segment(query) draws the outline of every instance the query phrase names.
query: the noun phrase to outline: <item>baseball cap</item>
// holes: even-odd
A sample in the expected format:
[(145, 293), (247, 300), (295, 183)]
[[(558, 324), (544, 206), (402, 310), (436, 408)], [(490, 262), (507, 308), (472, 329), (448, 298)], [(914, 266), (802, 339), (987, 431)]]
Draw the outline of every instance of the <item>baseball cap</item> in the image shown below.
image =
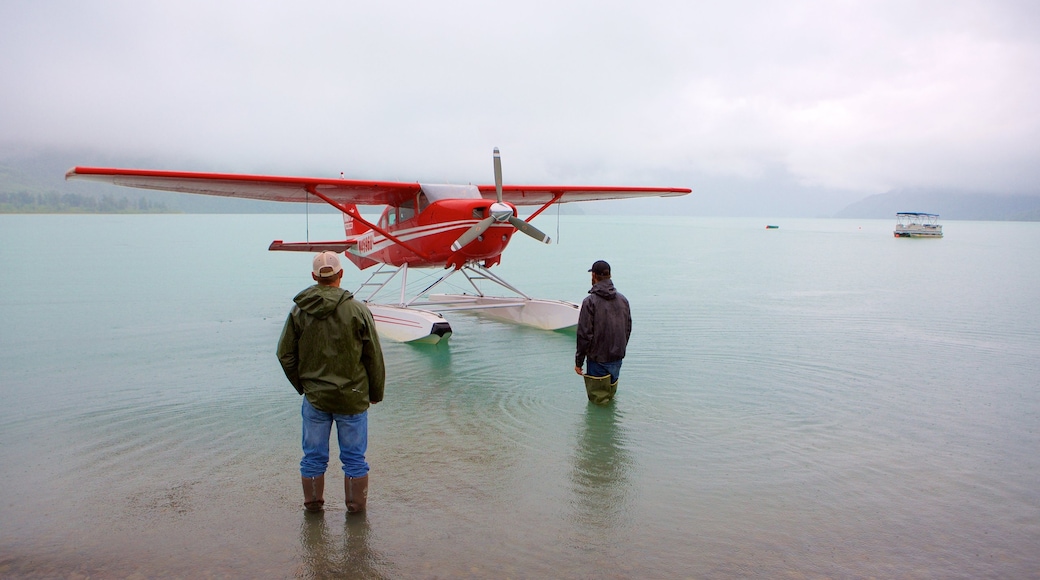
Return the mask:
[(588, 271), (600, 276), (605, 275), (610, 276), (610, 265), (605, 261), (601, 260), (597, 260)]
[(313, 261), (313, 267), (312, 271), (314, 275), (320, 278), (329, 278), (334, 276), (342, 270), (341, 265), (336, 253), (331, 251), (323, 251), (316, 256)]

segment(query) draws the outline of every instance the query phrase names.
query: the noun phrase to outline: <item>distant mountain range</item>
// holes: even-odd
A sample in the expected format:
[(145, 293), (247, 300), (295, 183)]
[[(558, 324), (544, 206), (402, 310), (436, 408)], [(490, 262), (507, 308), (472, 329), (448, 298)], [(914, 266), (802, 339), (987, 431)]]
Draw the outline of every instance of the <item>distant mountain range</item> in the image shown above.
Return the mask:
[(270, 202), (119, 187), (103, 183), (79, 180), (69, 181), (64, 180), (65, 173), (75, 165), (108, 167), (119, 166), (165, 169), (148, 160), (122, 159), (114, 161), (94, 153), (81, 151), (52, 151), (44, 153), (24, 153), (9, 150), (0, 150), (0, 213), (199, 213), (310, 213), (336, 213), (334, 209), (323, 204), (303, 204)]
[[(94, 182), (64, 180), (65, 171), (76, 165), (166, 168), (150, 159), (109, 159), (97, 152), (81, 151), (32, 152), (8, 146), (0, 149), (0, 213), (120, 213), (135, 212), (214, 213), (321, 213), (337, 211), (324, 205), (290, 204), (125, 188)], [(909, 211), (941, 214), (943, 220), (1040, 221), (1040, 195), (1002, 195), (941, 190), (899, 190), (871, 196), (851, 204), (829, 217), (864, 219), (892, 219), (895, 213)], [(649, 213), (665, 212), (691, 215), (748, 216), (774, 213), (784, 209), (783, 203), (799, 197), (811, 198), (811, 192), (785, 191), (783, 196), (776, 195), (759, 201), (772, 203), (771, 208), (753, 213), (739, 213), (748, 209), (748, 200), (738, 200), (721, 185), (706, 183), (695, 189), (694, 195), (675, 202), (650, 206)], [(566, 204), (561, 213), (573, 214), (594, 213), (642, 213), (636, 200), (627, 200), (632, 203)], [(820, 204), (802, 204), (802, 209), (793, 206), (786, 211), (796, 214), (820, 209)], [(826, 212), (789, 217), (826, 217)], [(817, 197), (833, 203), (841, 201), (816, 193)], [(196, 167), (199, 171), (220, 170)]]
[(850, 205), (833, 216), (839, 218), (878, 219), (893, 218), (896, 212), (918, 212), (939, 214), (945, 220), (1014, 221), (1040, 221), (1040, 195), (1004, 195), (935, 190), (900, 190), (871, 196)]

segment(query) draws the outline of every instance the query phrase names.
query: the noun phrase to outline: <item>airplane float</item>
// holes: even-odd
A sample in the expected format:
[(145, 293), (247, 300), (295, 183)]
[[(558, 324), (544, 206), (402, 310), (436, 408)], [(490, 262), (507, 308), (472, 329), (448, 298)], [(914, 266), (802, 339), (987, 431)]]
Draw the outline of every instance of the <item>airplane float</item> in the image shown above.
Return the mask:
[[(503, 185), (499, 149), (494, 148), (494, 185), (461, 185), (353, 180), (340, 178), (318, 178), (86, 167), (75, 167), (67, 172), (66, 179), (84, 179), (128, 187), (282, 202), (326, 203), (342, 212), (346, 239), (316, 242), (272, 242), (268, 250), (314, 252), (329, 250), (342, 253), (361, 270), (378, 266), (354, 294), (369, 305), (381, 337), (404, 342), (438, 342), (451, 337), (452, 329), (441, 313), (454, 310), (474, 310), (495, 319), (550, 330), (560, 330), (576, 326), (580, 306), (571, 302), (531, 298), (492, 272), (516, 230), (546, 244), (551, 240), (529, 222), (555, 203), (685, 195), (692, 191), (684, 188), (549, 186)], [(408, 271), (414, 268), (438, 268), (442, 271), (436, 280), (409, 296)], [(430, 294), (433, 290), (459, 272), (474, 290), (474, 294)], [(514, 294), (508, 297), (487, 295), (477, 283), (486, 280)], [(358, 210), (357, 206), (385, 206), (377, 222), (366, 219)], [(525, 220), (518, 218), (517, 206), (541, 206)], [(377, 296), (399, 289), (396, 300), (376, 301)]]

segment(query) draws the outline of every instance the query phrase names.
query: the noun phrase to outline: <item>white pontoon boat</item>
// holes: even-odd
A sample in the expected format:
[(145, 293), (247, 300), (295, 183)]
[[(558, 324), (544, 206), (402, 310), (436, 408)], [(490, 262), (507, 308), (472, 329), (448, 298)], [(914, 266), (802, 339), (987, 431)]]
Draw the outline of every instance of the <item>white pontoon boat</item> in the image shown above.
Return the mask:
[(938, 222), (939, 215), (935, 214), (912, 212), (901, 212), (897, 214), (897, 223), (894, 233), (894, 237), (931, 238), (943, 238), (942, 226)]

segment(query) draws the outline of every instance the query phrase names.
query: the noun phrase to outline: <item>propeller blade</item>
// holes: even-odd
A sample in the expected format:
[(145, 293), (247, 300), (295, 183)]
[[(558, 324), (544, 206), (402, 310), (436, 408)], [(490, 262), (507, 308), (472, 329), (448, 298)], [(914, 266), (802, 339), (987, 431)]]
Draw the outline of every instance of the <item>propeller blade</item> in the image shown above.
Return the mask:
[(499, 149), (496, 146), (493, 151), (494, 163), (495, 183), (497, 199), (497, 203), (502, 203), (502, 182), (503, 184), (501, 161)]
[(552, 241), (548, 236), (527, 222), (514, 216), (510, 216), (509, 221), (516, 229), (537, 240), (544, 243), (548, 244)]
[(494, 216), (490, 216), (476, 223), (468, 230), (461, 235), (451, 246), (451, 251), (457, 251), (471, 242), (485, 232), (495, 220)]

